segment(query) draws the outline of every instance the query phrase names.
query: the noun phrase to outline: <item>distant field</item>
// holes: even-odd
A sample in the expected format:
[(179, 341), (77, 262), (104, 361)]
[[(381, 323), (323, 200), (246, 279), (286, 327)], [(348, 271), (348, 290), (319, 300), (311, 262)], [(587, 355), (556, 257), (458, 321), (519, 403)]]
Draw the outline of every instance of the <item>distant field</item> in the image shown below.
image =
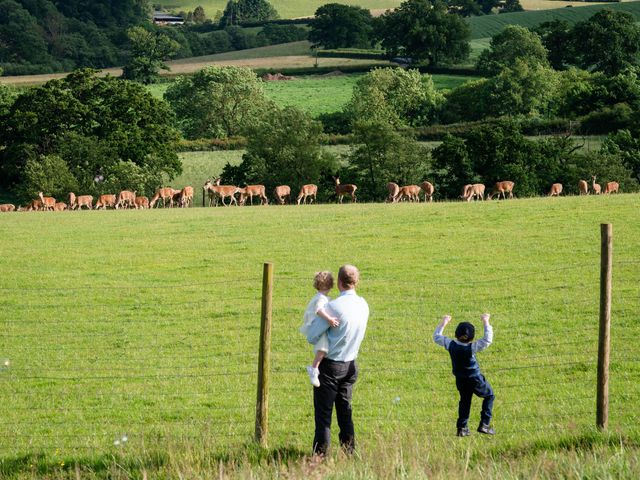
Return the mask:
[[(533, 27), (543, 22), (558, 19), (564, 20), (572, 24), (585, 20), (591, 16), (596, 12), (603, 9), (603, 4), (576, 8), (562, 8), (550, 10), (511, 13), (496, 15), (489, 15), (477, 17), (472, 17), (468, 19), (472, 29), (472, 39), (478, 39), (490, 37), (502, 31), (506, 25), (511, 24), (521, 25), (525, 27)], [(640, 21), (640, 1), (633, 1), (635, 2), (615, 3), (606, 4), (606, 8), (618, 11), (623, 11), (631, 13)]]

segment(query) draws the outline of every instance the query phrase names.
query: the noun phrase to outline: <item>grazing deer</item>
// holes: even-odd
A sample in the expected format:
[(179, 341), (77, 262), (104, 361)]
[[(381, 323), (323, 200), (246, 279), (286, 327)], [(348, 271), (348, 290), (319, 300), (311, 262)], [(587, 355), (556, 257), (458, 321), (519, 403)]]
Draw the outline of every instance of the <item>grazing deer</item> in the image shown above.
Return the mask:
[(463, 189), (463, 193), (461, 197), (464, 200), (468, 202), (477, 198), (484, 201), (485, 185), (481, 184), (466, 184)]
[(184, 186), (180, 193), (179, 203), (182, 208), (186, 208), (191, 207), (193, 203), (194, 191), (193, 187), (189, 186)]
[(135, 208), (138, 209), (149, 209), (149, 199), (145, 196), (136, 196), (135, 201)]
[(310, 197), (309, 203), (312, 203), (318, 199), (316, 199), (318, 186), (314, 184), (306, 184), (302, 186), (298, 196), (297, 197), (297, 204), (300, 205), (302, 199), (302, 203), (305, 204), (307, 203), (307, 198)]
[(290, 198), (291, 190), (288, 185), (281, 185), (275, 187), (274, 191), (274, 195), (276, 199), (280, 205), (285, 205), (285, 197), (287, 203), (290, 203)]
[(589, 191), (588, 184), (587, 182), (583, 180), (579, 180), (578, 184), (579, 194), (580, 195), (589, 195)]
[(180, 190), (176, 190), (170, 187), (165, 187), (157, 190), (155, 194), (152, 198), (149, 204), (149, 208), (153, 208), (158, 200), (162, 200), (162, 206), (166, 208), (166, 201), (169, 200), (169, 208), (173, 208), (174, 196), (179, 195), (181, 191)]
[(86, 207), (90, 210), (92, 210), (93, 206), (93, 196), (89, 195), (81, 195), (76, 198), (76, 202), (75, 205), (71, 208), (73, 209), (77, 208), (79, 210), (83, 209), (82, 208), (82, 207)]
[(0, 205), (0, 212), (11, 212), (15, 211), (16, 208), (15, 205), (11, 204), (4, 204)]
[(548, 196), (560, 196), (563, 190), (563, 187), (561, 183), (553, 183), (549, 192)]
[(102, 208), (103, 210), (109, 207), (116, 209), (117, 205), (117, 199), (115, 194), (108, 194), (104, 195), (100, 195), (95, 205), (95, 209), (98, 210)]
[(121, 208), (125, 209), (128, 208), (134, 208), (135, 204), (136, 192), (126, 191), (128, 190), (124, 190), (119, 193), (117, 198), (116, 209)]
[(386, 187), (388, 191), (388, 195), (386, 201), (388, 203), (395, 203), (400, 190), (400, 188), (398, 184), (394, 182), (390, 182), (386, 184)]
[(603, 193), (606, 194), (618, 193), (619, 191), (619, 186), (618, 182), (612, 181), (614, 182), (608, 182), (606, 185)]
[(43, 209), (43, 206), (41, 200), (37, 199), (33, 200), (27, 205), (26, 210), (29, 211), (39, 211)]
[(356, 198), (355, 193), (357, 189), (357, 186), (353, 184), (340, 184), (340, 181), (338, 177), (334, 177), (335, 187), (335, 191), (338, 198), (338, 202), (342, 204), (343, 197), (348, 194), (351, 198), (352, 203), (356, 203)]
[(63, 202), (56, 202), (54, 207), (54, 211), (63, 211), (67, 209), (67, 204)]
[(252, 202), (253, 196), (258, 196), (261, 201), (261, 205), (268, 205), (268, 200), (265, 193), (265, 185), (248, 185), (240, 190), (240, 205), (244, 205), (246, 202), (246, 198), (249, 197), (251, 206)]
[(434, 186), (429, 182), (427, 181), (423, 181), (420, 186), (424, 193), (424, 201), (427, 202), (427, 201), (432, 202), (432, 198), (434, 193)]
[[(213, 200), (216, 199), (216, 196), (219, 196), (224, 206), (229, 206), (234, 202), (238, 207), (238, 203), (234, 195), (241, 190), (236, 186), (220, 185), (221, 179), (217, 178), (213, 183), (208, 179), (203, 188), (208, 191), (210, 200), (210, 207), (213, 203)], [(230, 201), (228, 205), (225, 202), (225, 198), (230, 198)], [(216, 204), (217, 206), (217, 199)]]
[(39, 192), (38, 195), (42, 204), (42, 209), (46, 211), (50, 211), (54, 210), (54, 209), (56, 202), (55, 198), (51, 197), (45, 197), (43, 196), (43, 192)]
[(401, 201), (404, 199), (411, 201), (419, 201), (419, 195), (421, 188), (417, 185), (409, 185), (400, 187), (398, 194), (396, 197), (396, 201)]
[(594, 191), (594, 194), (598, 195), (601, 194), (601, 186), (595, 182), (596, 180), (596, 176), (592, 176), (592, 187)]
[(72, 210), (74, 209), (76, 202), (76, 196), (74, 192), (69, 192), (68, 197), (68, 201), (69, 209)]
[(488, 200), (490, 200), (497, 194), (499, 200), (501, 195), (503, 199), (506, 199), (506, 194), (509, 193), (509, 198), (513, 198), (513, 189), (515, 185), (513, 181), (500, 181), (495, 184), (494, 187), (487, 197)]

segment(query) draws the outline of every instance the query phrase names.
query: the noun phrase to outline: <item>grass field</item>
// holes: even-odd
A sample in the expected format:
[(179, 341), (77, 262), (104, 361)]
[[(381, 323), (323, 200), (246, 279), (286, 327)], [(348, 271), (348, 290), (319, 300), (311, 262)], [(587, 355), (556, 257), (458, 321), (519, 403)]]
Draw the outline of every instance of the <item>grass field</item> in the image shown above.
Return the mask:
[[(3, 239), (0, 357), (5, 359), (0, 375), (3, 400), (0, 409), (4, 432), (0, 440), (0, 476), (6, 478), (221, 478), (227, 475), (248, 478), (513, 478), (636, 478), (640, 475), (638, 413), (640, 368), (633, 341), (640, 333), (638, 321), (640, 226), (637, 221), (639, 195), (518, 200), (506, 202), (288, 207), (7, 214), (0, 216), (0, 233)], [(359, 359), (361, 374), (354, 395), (354, 412), (361, 455), (356, 461), (334, 456), (325, 464), (315, 467), (306, 460), (313, 431), (311, 392), (304, 368), (312, 354), (297, 329), (304, 306), (311, 296), (310, 278), (317, 269), (335, 269), (346, 261), (362, 268), (360, 292), (371, 305), (371, 319)], [(454, 438), (457, 397), (447, 355), (429, 340), (440, 315), (452, 312), (455, 321), (475, 321), (484, 310), (493, 312), (495, 344), (479, 356), (482, 369), (496, 390), (495, 438)], [(610, 424), (612, 437), (598, 435), (594, 427), (598, 303), (599, 225), (603, 220), (615, 224)], [(249, 447), (253, 427), (262, 262), (275, 262), (269, 451)], [(478, 399), (474, 401), (472, 424), (477, 422)]]

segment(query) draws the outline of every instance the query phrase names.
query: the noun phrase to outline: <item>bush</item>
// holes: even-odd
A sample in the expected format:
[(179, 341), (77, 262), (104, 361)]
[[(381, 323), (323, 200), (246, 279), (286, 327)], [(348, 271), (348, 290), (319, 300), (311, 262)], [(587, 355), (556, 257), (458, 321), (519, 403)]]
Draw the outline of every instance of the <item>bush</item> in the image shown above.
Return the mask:
[(580, 118), (581, 130), (587, 134), (604, 134), (621, 129), (630, 128), (633, 124), (633, 110), (625, 103), (617, 104), (611, 107), (605, 107), (599, 110), (590, 113)]
[(324, 133), (335, 135), (345, 135), (351, 133), (352, 127), (351, 117), (347, 112), (341, 111), (336, 112), (319, 114), (317, 118), (322, 124)]
[(54, 155), (44, 156), (37, 159), (29, 159), (26, 164), (24, 170), (24, 175), (19, 190), (20, 196), (25, 199), (30, 199), (37, 198), (38, 192), (42, 191), (45, 196), (52, 196), (58, 199), (66, 199), (68, 192), (77, 190), (78, 184), (77, 180), (70, 171), (68, 165), (60, 156)]

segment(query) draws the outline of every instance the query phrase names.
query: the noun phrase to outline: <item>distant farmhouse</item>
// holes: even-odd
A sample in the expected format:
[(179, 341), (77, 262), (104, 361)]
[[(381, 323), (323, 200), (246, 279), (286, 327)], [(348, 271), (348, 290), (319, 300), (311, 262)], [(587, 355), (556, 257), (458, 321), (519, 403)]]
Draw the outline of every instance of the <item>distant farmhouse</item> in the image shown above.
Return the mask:
[(171, 15), (164, 12), (155, 11), (153, 15), (153, 23), (157, 25), (184, 25), (184, 19), (180, 16)]

